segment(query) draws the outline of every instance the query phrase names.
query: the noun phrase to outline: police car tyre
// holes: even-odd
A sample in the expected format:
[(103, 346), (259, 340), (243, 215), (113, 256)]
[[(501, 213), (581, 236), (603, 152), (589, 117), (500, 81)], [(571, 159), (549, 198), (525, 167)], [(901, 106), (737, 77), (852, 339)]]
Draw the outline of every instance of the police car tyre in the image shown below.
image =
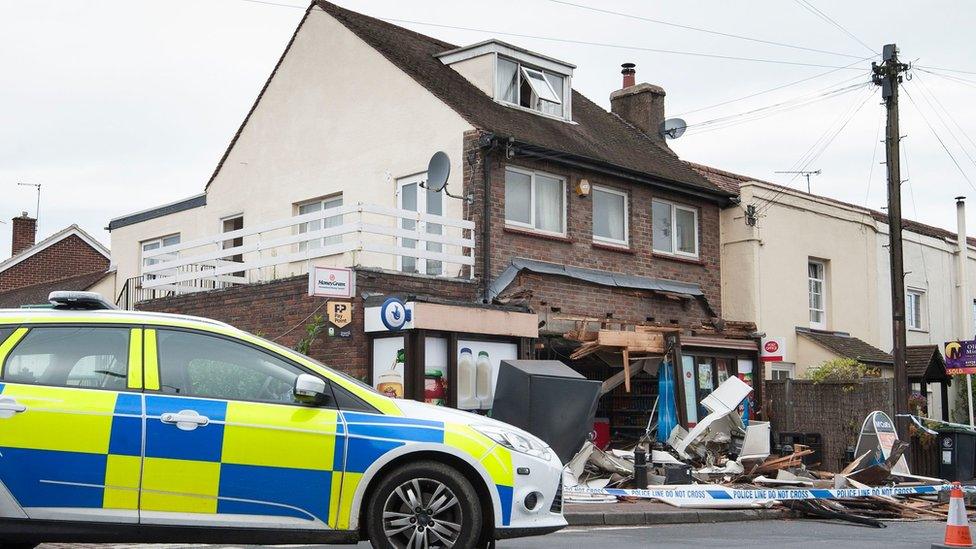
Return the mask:
[(380, 481), (372, 495), (367, 507), (367, 532), (372, 545), (375, 549), (440, 548), (468, 549), (477, 546), (484, 526), (481, 505), (476, 491), (469, 481), (456, 469), (435, 461), (421, 461), (399, 467)]
[(34, 549), (39, 544), (31, 543), (8, 543), (0, 542), (0, 549)]

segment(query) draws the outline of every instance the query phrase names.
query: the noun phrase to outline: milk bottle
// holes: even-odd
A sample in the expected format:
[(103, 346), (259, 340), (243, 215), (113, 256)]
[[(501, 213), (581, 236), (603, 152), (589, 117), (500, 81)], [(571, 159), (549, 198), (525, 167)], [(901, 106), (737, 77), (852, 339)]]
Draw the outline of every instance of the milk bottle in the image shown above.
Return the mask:
[(489, 358), (489, 354), (485, 351), (480, 351), (476, 362), (477, 378), (477, 396), (481, 409), (490, 409), (493, 401), (492, 386), (493, 379), (492, 372), (492, 366)]
[(458, 397), (458, 407), (461, 409), (475, 409), (479, 408), (479, 401), (476, 397), (476, 365), (474, 357), (470, 348), (461, 348), (457, 367), (458, 377), (457, 383)]

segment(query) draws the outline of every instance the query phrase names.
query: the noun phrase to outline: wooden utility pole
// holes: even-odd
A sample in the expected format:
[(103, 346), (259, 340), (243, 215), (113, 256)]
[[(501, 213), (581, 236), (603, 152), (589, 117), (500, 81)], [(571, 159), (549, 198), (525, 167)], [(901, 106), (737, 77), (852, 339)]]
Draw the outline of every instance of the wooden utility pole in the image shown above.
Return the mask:
[(895, 385), (894, 396), (894, 409), (898, 435), (901, 440), (909, 440), (907, 418), (896, 416), (908, 413), (908, 397), (909, 389), (906, 364), (906, 346), (905, 297), (902, 237), (899, 118), (898, 103), (898, 87), (902, 80), (901, 74), (910, 67), (898, 61), (896, 44), (888, 44), (883, 49), (882, 64), (872, 63), (873, 82), (881, 87), (887, 111), (886, 138), (886, 160), (888, 179), (888, 211), (891, 294), (892, 299), (893, 359)]

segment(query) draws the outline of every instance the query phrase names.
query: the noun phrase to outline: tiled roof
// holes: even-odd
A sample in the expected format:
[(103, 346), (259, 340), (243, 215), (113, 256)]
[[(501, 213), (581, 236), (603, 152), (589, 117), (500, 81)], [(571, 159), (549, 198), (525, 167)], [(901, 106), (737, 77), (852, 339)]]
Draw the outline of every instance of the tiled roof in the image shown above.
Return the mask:
[(892, 366), (893, 360), (891, 355), (857, 338), (844, 333), (834, 332), (827, 332), (797, 328), (797, 334), (810, 340), (842, 357), (853, 359), (866, 364)]
[(499, 104), (456, 71), (439, 60), (436, 55), (452, 49), (456, 46), (362, 14), (347, 10), (326, 1), (317, 0), (313, 4), (331, 15), (412, 78), (477, 128), (542, 148), (614, 166), (659, 180), (724, 197), (735, 195), (708, 181), (682, 161), (669, 149), (656, 143), (632, 126), (575, 91), (572, 97), (573, 124)]
[(920, 345), (918, 346), (907, 346), (906, 351), (907, 377), (911, 379), (920, 379), (924, 378), (927, 381), (941, 381), (949, 378), (945, 370), (945, 362), (938, 345)]
[(5, 292), (0, 293), (0, 308), (14, 308), (26, 305), (46, 304), (50, 293), (57, 290), (72, 291), (83, 291), (89, 289), (110, 273), (103, 271), (96, 271), (61, 279), (18, 288)]
[(0, 263), (0, 271), (4, 271), (38, 253), (63, 240), (73, 235), (77, 236), (98, 253), (102, 255), (107, 259), (111, 259), (109, 250), (96, 239), (82, 229), (77, 224), (73, 224), (8, 258)]
[[(866, 212), (879, 222), (887, 224), (888, 220), (888, 213), (874, 210), (858, 205), (811, 193), (755, 178), (722, 170), (708, 166), (690, 162), (685, 162), (693, 169), (716, 185), (729, 192), (739, 193), (739, 188), (743, 183), (756, 182), (779, 189), (787, 190), (793, 193), (812, 197), (845, 207), (858, 209)], [(945, 239), (955, 243), (957, 234), (951, 231), (903, 218), (902, 222), (904, 230), (938, 239)], [(971, 245), (976, 246), (976, 237), (967, 237), (967, 242)]]

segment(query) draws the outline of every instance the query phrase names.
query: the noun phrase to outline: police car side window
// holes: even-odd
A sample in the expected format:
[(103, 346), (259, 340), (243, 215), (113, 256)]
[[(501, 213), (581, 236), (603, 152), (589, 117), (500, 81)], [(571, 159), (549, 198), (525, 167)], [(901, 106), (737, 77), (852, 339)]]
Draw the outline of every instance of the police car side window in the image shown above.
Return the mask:
[(85, 327), (33, 327), (8, 355), (3, 368), (3, 381), (17, 383), (117, 390), (125, 390), (128, 365), (128, 348), (131, 331), (127, 328)]
[(220, 337), (191, 332), (159, 329), (157, 333), (161, 392), (178, 395), (233, 400), (241, 400), (291, 404), (295, 403), (293, 392), (295, 380), (302, 372), (299, 368), (272, 355), (249, 346)]

